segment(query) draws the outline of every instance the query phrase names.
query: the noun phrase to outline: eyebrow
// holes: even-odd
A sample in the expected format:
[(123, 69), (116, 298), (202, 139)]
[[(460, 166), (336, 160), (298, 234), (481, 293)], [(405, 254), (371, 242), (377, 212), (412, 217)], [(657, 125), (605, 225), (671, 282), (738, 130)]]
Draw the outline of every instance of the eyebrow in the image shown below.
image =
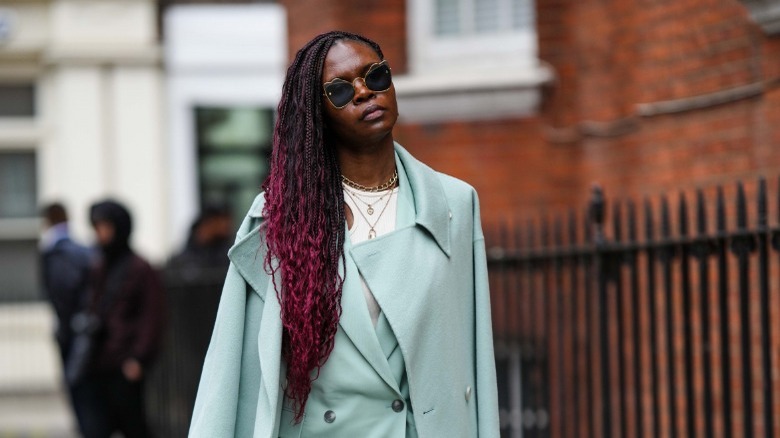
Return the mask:
[[(384, 59), (381, 59), (377, 61), (372, 61), (362, 66), (360, 70), (360, 73), (358, 73), (358, 76), (353, 77), (352, 80), (353, 80), (357, 77), (364, 76), (371, 67), (384, 61)], [(332, 78), (324, 81), (325, 82), (329, 82), (333, 80), (339, 78), (337, 79), (347, 80), (342, 77), (345, 75), (337, 75)]]

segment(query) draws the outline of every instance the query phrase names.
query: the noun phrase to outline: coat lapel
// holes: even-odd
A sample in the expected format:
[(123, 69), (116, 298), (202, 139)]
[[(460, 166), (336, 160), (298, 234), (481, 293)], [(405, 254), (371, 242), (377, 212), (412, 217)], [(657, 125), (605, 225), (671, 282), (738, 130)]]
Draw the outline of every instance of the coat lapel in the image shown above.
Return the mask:
[(391, 388), (398, 390), (398, 383), (393, 376), (390, 367), (379, 343), (376, 332), (369, 315), (366, 300), (361, 286), (359, 272), (349, 254), (346, 258), (346, 277), (342, 291), (342, 313), (339, 323), (344, 332), (350, 339), (356, 348), (365, 359)]
[(395, 146), (399, 162), (399, 175), (402, 170), (401, 189), (408, 191), (413, 205), (414, 222), (407, 226), (402, 226), (395, 231), (357, 245), (350, 250), (354, 263), (378, 302), (400, 345), (407, 362), (413, 361), (414, 337), (425, 332), (427, 326), (439, 316), (426, 313), (428, 309), (435, 308), (435, 297), (429, 292), (440, 280), (436, 277), (445, 271), (435, 268), (449, 263), (450, 249), (450, 212), (442, 186), (435, 172), (409, 155), (402, 147)]

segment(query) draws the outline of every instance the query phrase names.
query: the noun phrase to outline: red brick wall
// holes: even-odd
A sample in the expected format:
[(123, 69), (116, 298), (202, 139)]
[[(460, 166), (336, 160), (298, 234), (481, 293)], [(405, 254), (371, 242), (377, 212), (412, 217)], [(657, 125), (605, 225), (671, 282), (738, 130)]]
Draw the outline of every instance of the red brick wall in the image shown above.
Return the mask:
[(383, 50), (386, 59), (391, 60), (394, 71), (401, 73), (407, 70), (406, 42), (406, 12), (404, 0), (363, 1), (357, 0), (331, 0), (314, 2), (297, 0), (283, 0), (279, 2), (287, 9), (290, 59), (292, 59), (299, 48), (316, 35), (332, 30), (341, 30), (353, 32), (363, 35), (379, 43)]
[[(621, 2), (617, 1), (579, 2), (560, 0), (539, 0), (540, 56), (551, 64), (559, 75), (543, 111), (542, 122), (552, 134), (547, 140), (569, 142), (565, 147), (579, 150), (583, 159), (570, 170), (580, 174), (581, 194), (591, 182), (601, 182), (608, 195), (633, 196), (725, 183), (758, 175), (773, 176), (780, 174), (780, 154), (775, 151), (778, 138), (776, 85), (768, 85), (764, 92), (754, 97), (674, 114), (641, 117), (637, 113), (637, 104), (689, 98), (780, 78), (780, 44), (762, 33), (748, 18), (743, 6), (736, 0), (698, 1)], [(555, 25), (566, 26), (557, 33)], [(628, 128), (623, 134), (616, 127)]]
[(490, 222), (509, 216), (522, 215), (552, 206), (562, 207), (576, 201), (572, 196), (579, 184), (576, 174), (571, 173), (570, 169), (577, 164), (578, 157), (569, 153), (568, 149), (557, 147), (544, 147), (543, 133), (538, 118), (528, 118), (475, 123), (459, 122), (421, 125), (417, 124), (400, 125), (395, 132), (395, 138), (419, 159), (440, 171), (457, 177), (474, 186), (479, 193), (483, 219)]

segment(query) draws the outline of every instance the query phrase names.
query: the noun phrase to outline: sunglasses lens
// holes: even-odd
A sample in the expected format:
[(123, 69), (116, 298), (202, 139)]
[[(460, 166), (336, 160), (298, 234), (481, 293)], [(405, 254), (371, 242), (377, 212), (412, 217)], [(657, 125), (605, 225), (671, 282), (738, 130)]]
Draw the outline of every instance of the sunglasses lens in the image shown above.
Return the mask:
[(387, 64), (383, 63), (372, 70), (366, 75), (365, 80), (366, 85), (370, 90), (379, 92), (381, 91), (385, 91), (391, 87), (392, 79), (390, 69)]
[(326, 95), (333, 105), (337, 107), (342, 107), (349, 103), (352, 99), (354, 95), (354, 90), (351, 84), (345, 81), (337, 81), (327, 85), (325, 88)]

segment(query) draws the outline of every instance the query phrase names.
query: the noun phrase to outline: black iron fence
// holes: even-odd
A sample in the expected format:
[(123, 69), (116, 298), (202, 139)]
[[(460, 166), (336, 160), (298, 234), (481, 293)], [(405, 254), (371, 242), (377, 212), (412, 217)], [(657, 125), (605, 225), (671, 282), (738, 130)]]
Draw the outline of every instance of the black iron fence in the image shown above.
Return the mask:
[(217, 266), (209, 268), (198, 265), (170, 267), (164, 270), (164, 274), (169, 312), (169, 316), (165, 338), (159, 358), (147, 382), (147, 412), (150, 424), (156, 436), (174, 438), (187, 436), (192, 412), (203, 363), (211, 336), (221, 293), (227, 269), (223, 266)]
[[(587, 211), (518, 225), (503, 224), (486, 228), (502, 410), (502, 435), (532, 437), (759, 437), (780, 436), (779, 370), (780, 318), (778, 290), (780, 279), (780, 198), (774, 204), (774, 224), (769, 226), (770, 208), (765, 180), (754, 185), (730, 187), (677, 195), (674, 204), (665, 197), (644, 200), (640, 209), (632, 201), (612, 202), (609, 210), (601, 189), (595, 188)], [(513, 381), (520, 381), (520, 396), (512, 398), (508, 390)], [(517, 351), (516, 361), (501, 351)]]

